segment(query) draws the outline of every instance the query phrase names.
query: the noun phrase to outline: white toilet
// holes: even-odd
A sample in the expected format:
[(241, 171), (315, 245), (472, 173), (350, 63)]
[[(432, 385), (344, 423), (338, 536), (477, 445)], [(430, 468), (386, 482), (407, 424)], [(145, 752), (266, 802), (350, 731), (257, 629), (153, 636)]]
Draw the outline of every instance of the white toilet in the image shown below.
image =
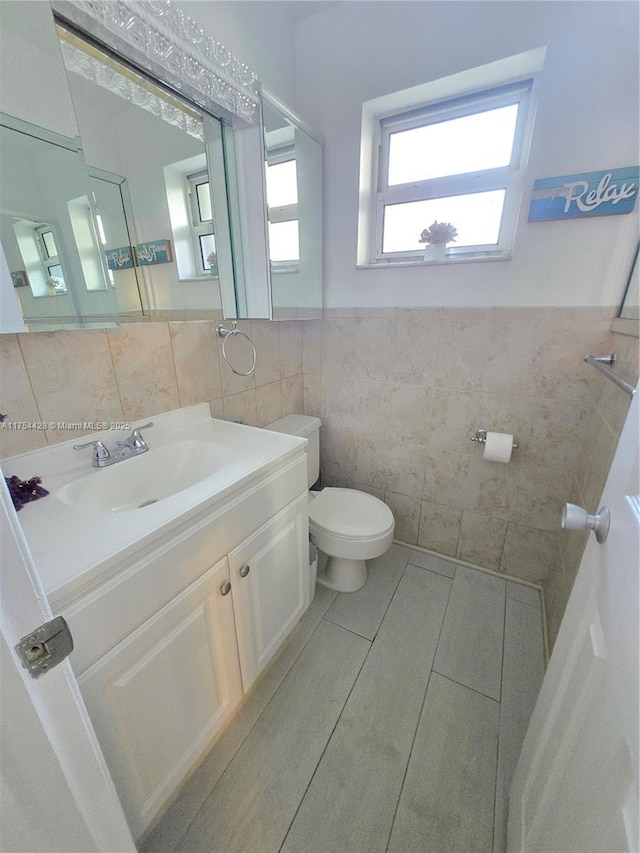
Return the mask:
[[(352, 592), (361, 588), (367, 580), (367, 568), (366, 561), (384, 554), (392, 544), (394, 529), (393, 514), (387, 505), (374, 496), (353, 489), (335, 488), (325, 488), (319, 492), (310, 492), (309, 515), (310, 538), (320, 550), (328, 556), (327, 569), (318, 572), (317, 582), (339, 592)], [(319, 430), (322, 422), (316, 417), (294, 414), (285, 417), (267, 425), (265, 429), (308, 438), (307, 455), (309, 489), (319, 477)]]

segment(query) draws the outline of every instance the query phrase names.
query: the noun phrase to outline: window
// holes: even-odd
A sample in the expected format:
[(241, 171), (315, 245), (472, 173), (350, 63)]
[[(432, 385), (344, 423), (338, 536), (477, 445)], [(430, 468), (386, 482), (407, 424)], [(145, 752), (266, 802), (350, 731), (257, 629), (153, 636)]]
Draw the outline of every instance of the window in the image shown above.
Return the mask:
[(187, 191), (190, 204), (189, 212), (197, 274), (200, 276), (217, 274), (217, 261), (213, 223), (213, 217), (208, 174), (206, 170), (197, 173), (186, 175)]
[(425, 247), (420, 241), (421, 232), (435, 221), (451, 223), (457, 230), (456, 240), (447, 246), (447, 257), (505, 254), (510, 250), (520, 196), (524, 137), (531, 80), (522, 83), (499, 88), (466, 97), (456, 98), (380, 119), (375, 251), (376, 261), (422, 259)]
[(426, 245), (420, 242), (421, 234), (435, 222), (452, 224), (458, 232), (455, 242), (448, 242), (444, 264), (461, 260), (509, 258), (511, 252), (520, 205), (528, 151), (531, 140), (539, 79), (544, 67), (546, 48), (540, 47), (369, 100), (362, 103), (357, 261), (358, 267), (413, 263), (427, 260)]

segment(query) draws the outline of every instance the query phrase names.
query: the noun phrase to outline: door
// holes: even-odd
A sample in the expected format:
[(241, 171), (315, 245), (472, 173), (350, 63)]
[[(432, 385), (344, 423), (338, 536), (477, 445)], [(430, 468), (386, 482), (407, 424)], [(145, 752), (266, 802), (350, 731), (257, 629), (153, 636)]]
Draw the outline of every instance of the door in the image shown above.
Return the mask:
[(118, 789), (134, 837), (139, 838), (209, 745), (243, 695), (236, 645), (233, 605), (231, 600), (227, 559), (224, 558), (100, 659), (78, 678), (79, 684)]
[(508, 846), (510, 851), (543, 851), (547, 853), (615, 853), (638, 850), (638, 772), (639, 566), (640, 501), (638, 448), (640, 394), (633, 400), (601, 501), (611, 512), (610, 533), (602, 545), (591, 534), (521, 752), (510, 795)]
[(31, 851), (104, 851), (133, 852), (135, 848), (111, 779), (68, 660), (38, 679), (33, 680), (21, 666), (14, 651), (15, 643), (52, 616), (12, 505), (4, 480), (0, 476), (0, 539), (2, 550), (2, 565), (0, 597), (0, 631), (2, 635), (2, 750), (0, 756), (0, 849), (7, 852), (25, 848)]
[(306, 492), (229, 554), (230, 577), (233, 587), (233, 602), (243, 685), (246, 692), (274, 654), (283, 640), (301, 616), (309, 602), (308, 567), (308, 498)]

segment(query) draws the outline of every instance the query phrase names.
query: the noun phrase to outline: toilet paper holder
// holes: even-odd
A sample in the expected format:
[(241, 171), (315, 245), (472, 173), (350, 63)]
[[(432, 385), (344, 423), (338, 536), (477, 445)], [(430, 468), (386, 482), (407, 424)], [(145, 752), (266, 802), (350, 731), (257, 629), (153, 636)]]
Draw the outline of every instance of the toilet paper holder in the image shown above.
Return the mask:
[[(470, 440), (477, 443), (485, 444), (487, 439), (487, 429), (478, 429), (475, 434)], [(519, 445), (514, 442), (513, 445), (513, 449), (518, 449)]]

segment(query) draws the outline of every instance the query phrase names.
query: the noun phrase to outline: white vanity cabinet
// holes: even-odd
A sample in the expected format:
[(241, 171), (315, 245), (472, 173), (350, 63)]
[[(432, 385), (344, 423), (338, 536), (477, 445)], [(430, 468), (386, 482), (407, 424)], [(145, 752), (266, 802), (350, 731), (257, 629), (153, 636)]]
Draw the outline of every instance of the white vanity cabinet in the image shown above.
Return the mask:
[(284, 639), (299, 619), (308, 603), (308, 524), (306, 520), (308, 499), (306, 494), (293, 504), (290, 511), (265, 525), (228, 555), (243, 686), (246, 691), (269, 661)]
[[(305, 491), (241, 542), (189, 584), (108, 650), (96, 646), (96, 635), (107, 636), (100, 627), (112, 614), (111, 624), (116, 626), (132, 596), (148, 590), (146, 598), (153, 598), (168, 577), (192, 576), (207, 554), (215, 554), (226, 515), (164, 544), (162, 551), (146, 557), (94, 594), (78, 601), (66, 613), (79, 648), (72, 658), (81, 690), (134, 837), (140, 837), (213, 740), (245, 693), (302, 615), (309, 602), (308, 537), (308, 499)], [(92, 625), (94, 638), (87, 636)], [(244, 521), (251, 529), (250, 517)]]
[(242, 697), (242, 689), (236, 645), (233, 606), (230, 595), (222, 595), (229, 576), (226, 557), (105, 655), (78, 679), (82, 693), (134, 837), (139, 837), (200, 756)]

